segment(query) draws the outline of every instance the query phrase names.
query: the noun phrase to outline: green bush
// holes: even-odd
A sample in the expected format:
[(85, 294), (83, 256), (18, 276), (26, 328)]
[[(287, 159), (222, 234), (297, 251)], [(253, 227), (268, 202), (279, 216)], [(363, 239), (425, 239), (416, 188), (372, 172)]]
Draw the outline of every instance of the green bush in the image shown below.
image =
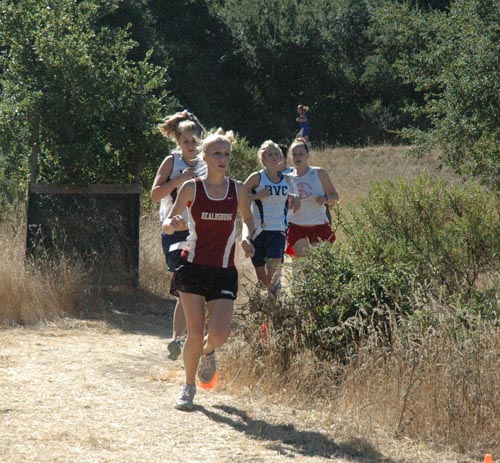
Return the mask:
[(418, 312), (426, 312), (432, 304), (452, 305), (490, 319), (498, 317), (498, 272), (500, 261), (500, 220), (496, 198), (476, 185), (455, 186), (436, 178), (425, 176), (412, 183), (403, 180), (376, 185), (357, 211), (353, 210), (340, 221), (345, 237), (344, 242), (333, 245), (324, 244), (312, 249), (306, 257), (295, 261), (291, 289), (286, 303), (294, 313), (298, 314), (302, 339), (322, 357), (332, 355), (346, 361), (368, 336), (375, 334), (383, 341), (389, 343), (391, 339), (391, 327), (394, 320), (409, 316), (428, 321), (428, 317), (419, 317)]
[(474, 177), (497, 192), (500, 190), (500, 133), (498, 129), (498, 107), (500, 103), (500, 37), (498, 33), (498, 26), (500, 19), (500, 4), (493, 0), (459, 0), (451, 2), (449, 11), (438, 14), (432, 12), (414, 17), (422, 24), (422, 32), (426, 38), (423, 46), (403, 52), (397, 61), (397, 68), (407, 83), (415, 86), (415, 90), (425, 95), (419, 114), (428, 120), (430, 129), (423, 133), (410, 127), (404, 133), (421, 146), (417, 152), (426, 152), (430, 146), (439, 148), (444, 162), (460, 174)]
[(251, 146), (246, 138), (236, 134), (236, 138), (232, 148), (232, 158), (230, 166), (230, 176), (241, 181), (245, 181), (248, 176), (253, 172), (259, 169), (256, 153), (257, 153), (257, 149)]
[(348, 241), (354, 251), (376, 266), (389, 268), (402, 261), (411, 267), (420, 284), (431, 281), (435, 295), (457, 293), (468, 299), (480, 276), (497, 269), (500, 262), (500, 224), (498, 204), (495, 196), (475, 184), (456, 186), (436, 177), (424, 176), (413, 183), (403, 180), (376, 185), (361, 205), (359, 211), (351, 211), (351, 217), (343, 222)]
[(323, 244), (312, 249), (306, 257), (295, 262), (290, 296), (288, 302), (301, 316), (300, 326), (304, 342), (322, 358), (333, 355), (340, 360), (347, 360), (366, 337), (373, 333), (385, 339), (390, 339), (390, 322), (394, 316), (412, 312), (418, 301), (426, 297), (417, 283), (413, 270), (408, 264), (401, 262), (386, 266), (373, 264), (347, 246)]

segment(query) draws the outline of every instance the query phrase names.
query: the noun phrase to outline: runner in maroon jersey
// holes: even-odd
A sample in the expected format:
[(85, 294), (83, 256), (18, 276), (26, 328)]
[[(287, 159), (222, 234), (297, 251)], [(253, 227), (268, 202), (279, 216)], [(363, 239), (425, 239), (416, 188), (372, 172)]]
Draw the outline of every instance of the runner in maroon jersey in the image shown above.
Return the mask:
[[(189, 236), (183, 246), (181, 259), (172, 279), (171, 292), (180, 295), (186, 318), (188, 335), (183, 351), (186, 379), (176, 403), (176, 409), (191, 411), (196, 390), (195, 379), (197, 369), (200, 381), (205, 384), (211, 382), (216, 372), (215, 349), (224, 344), (229, 334), (234, 304), (238, 288), (238, 274), (234, 264), (237, 211), (242, 215), (242, 246), (246, 257), (251, 257), (255, 251), (250, 238), (253, 232), (253, 219), (245, 185), (226, 176), (231, 156), (232, 133), (223, 134), (220, 128), (217, 133), (210, 135), (203, 141), (201, 155), (207, 166), (207, 174), (200, 178), (188, 181), (179, 189), (177, 198), (168, 216), (163, 223), (163, 231), (169, 235), (187, 226), (181, 214), (187, 207)], [(208, 307), (208, 333), (205, 337), (205, 300)]]

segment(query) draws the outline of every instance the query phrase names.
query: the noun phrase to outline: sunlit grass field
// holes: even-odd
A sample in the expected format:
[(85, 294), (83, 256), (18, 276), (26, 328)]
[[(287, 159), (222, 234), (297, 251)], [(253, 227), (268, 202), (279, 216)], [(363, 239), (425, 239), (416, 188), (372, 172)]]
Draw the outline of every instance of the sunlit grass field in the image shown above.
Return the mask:
[(367, 194), (374, 182), (389, 180), (395, 180), (400, 177), (409, 179), (413, 179), (425, 173), (438, 174), (450, 179), (455, 177), (449, 170), (440, 168), (440, 162), (436, 153), (430, 154), (420, 159), (409, 155), (410, 148), (405, 146), (391, 146), (387, 145), (362, 148), (348, 148), (324, 149), (313, 152), (312, 164), (323, 167), (330, 173), (341, 198), (341, 204), (348, 204), (355, 205)]

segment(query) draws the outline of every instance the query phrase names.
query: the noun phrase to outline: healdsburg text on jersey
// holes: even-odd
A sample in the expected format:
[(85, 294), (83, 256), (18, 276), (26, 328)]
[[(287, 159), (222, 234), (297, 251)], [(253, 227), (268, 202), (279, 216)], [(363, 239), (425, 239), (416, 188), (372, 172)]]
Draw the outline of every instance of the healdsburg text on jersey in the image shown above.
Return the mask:
[(201, 212), (201, 219), (204, 220), (211, 220), (226, 221), (230, 221), (234, 218), (232, 213), (226, 213), (206, 212)]

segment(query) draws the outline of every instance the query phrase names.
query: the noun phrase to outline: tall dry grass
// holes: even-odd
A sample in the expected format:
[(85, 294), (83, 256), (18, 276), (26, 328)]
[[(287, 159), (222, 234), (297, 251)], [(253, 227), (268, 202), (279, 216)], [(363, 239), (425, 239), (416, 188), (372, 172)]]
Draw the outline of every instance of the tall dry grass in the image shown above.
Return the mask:
[(248, 343), (238, 326), (222, 359), (221, 375), (229, 381), (227, 388), (233, 393), (248, 395), (301, 410), (309, 410), (314, 419), (335, 430), (336, 434), (376, 439), (383, 435), (423, 442), (436, 450), (448, 449), (475, 458), (487, 453), (500, 454), (500, 420), (500, 370), (499, 366), (500, 332), (499, 325), (477, 324), (473, 331), (463, 325), (467, 316), (454, 308), (435, 306), (435, 311), (440, 320), (433, 328), (419, 332), (407, 324), (395, 321), (394, 339), (390, 348), (375, 336), (366, 343), (347, 364), (320, 361), (310, 350), (304, 349), (294, 358), (285, 372), (279, 367), (281, 360), (280, 341), (269, 326), (264, 339), (258, 328), (254, 330), (255, 343)]
[(500, 416), (500, 374), (498, 354), (500, 350), (500, 327), (481, 323), (471, 314), (464, 313), (457, 307), (438, 305), (432, 308), (438, 321), (432, 328), (418, 331), (398, 320), (390, 353), (376, 342), (367, 345), (344, 373), (342, 380), (341, 404), (345, 411), (365, 425), (375, 422), (398, 435), (405, 436), (452, 448), (459, 452), (472, 454), (499, 453), (500, 422), (495, 417)]
[(35, 263), (25, 259), (24, 238), (20, 232), (21, 226), (14, 228), (3, 222), (0, 226), (0, 240), (2, 244), (0, 251), (0, 321), (7, 323), (29, 324), (66, 315), (74, 315), (80, 306), (88, 286), (85, 272), (80, 264), (69, 258), (61, 255), (57, 263), (42, 258)]
[(161, 225), (156, 204), (151, 209), (144, 211), (141, 217), (140, 230), (140, 250), (139, 271), (140, 287), (156, 295), (162, 296), (167, 295), (170, 281), (162, 248), (161, 237)]
[(364, 148), (344, 148), (312, 150), (312, 158), (309, 164), (321, 166), (329, 172), (341, 198), (341, 205), (351, 204), (356, 205), (362, 197), (366, 196), (373, 182), (401, 177), (409, 179), (414, 179), (426, 173), (436, 173), (450, 179), (457, 178), (449, 169), (440, 167), (440, 162), (437, 153), (432, 153), (420, 159), (408, 156), (410, 148), (406, 146), (398, 146), (384, 145)]
[[(94, 287), (84, 263), (77, 258), (60, 253), (57, 260), (39, 257), (36, 262), (25, 259), (24, 220), (21, 213), (16, 220), (0, 223), (0, 241), (2, 245), (0, 252), (0, 321), (7, 323), (30, 324), (43, 320), (48, 320), (67, 315), (71, 316), (80, 312), (100, 308), (99, 288)], [(170, 279), (167, 273), (165, 260), (161, 246), (161, 231), (157, 211), (152, 209), (145, 212), (141, 218), (140, 237), (139, 283), (144, 295), (149, 294), (170, 298), (168, 291)], [(111, 261), (107, 269), (112, 272), (114, 267)]]

